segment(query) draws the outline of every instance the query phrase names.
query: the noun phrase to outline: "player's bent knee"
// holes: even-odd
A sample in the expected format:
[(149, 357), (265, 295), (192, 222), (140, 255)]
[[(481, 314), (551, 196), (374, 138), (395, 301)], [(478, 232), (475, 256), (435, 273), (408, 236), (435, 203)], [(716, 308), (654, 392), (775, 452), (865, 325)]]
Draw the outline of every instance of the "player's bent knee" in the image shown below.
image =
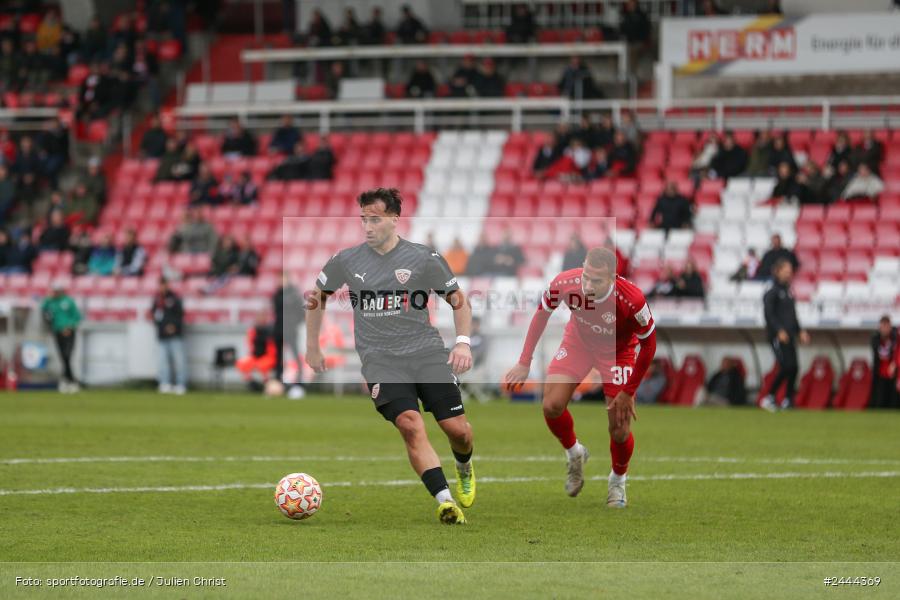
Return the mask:
[(395, 425), (403, 437), (408, 440), (413, 439), (419, 435), (424, 434), (424, 422), (418, 412), (409, 410), (404, 412), (397, 416), (394, 422)]
[(622, 443), (626, 441), (630, 433), (630, 427), (626, 425), (627, 426), (621, 426), (610, 424), (608, 429), (610, 436), (612, 440), (618, 443)]
[(566, 409), (566, 403), (550, 402), (545, 401), (543, 404), (543, 411), (545, 418), (552, 419), (559, 418), (563, 414)]

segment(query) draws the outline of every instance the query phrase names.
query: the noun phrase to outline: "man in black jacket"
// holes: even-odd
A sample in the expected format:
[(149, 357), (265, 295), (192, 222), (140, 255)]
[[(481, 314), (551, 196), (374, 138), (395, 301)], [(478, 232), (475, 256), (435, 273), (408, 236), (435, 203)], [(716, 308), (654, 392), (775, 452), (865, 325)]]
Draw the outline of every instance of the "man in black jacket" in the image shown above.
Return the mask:
[(771, 238), (771, 247), (765, 253), (762, 258), (756, 274), (756, 280), (767, 280), (773, 277), (774, 266), (779, 260), (784, 259), (791, 263), (792, 268), (792, 272), (799, 269), (799, 262), (794, 252), (782, 246), (782, 240), (780, 234), (774, 234)]
[(793, 266), (788, 259), (782, 258), (777, 261), (773, 270), (774, 280), (772, 285), (766, 292), (763, 298), (767, 337), (774, 351), (777, 368), (777, 373), (767, 394), (762, 400), (761, 408), (772, 412), (776, 412), (775, 396), (782, 385), (786, 383), (786, 393), (781, 405), (781, 409), (789, 409), (793, 404), (797, 374), (799, 369), (796, 346), (798, 341), (803, 344), (809, 344), (809, 335), (800, 325), (796, 314), (795, 301), (789, 289), (793, 275)]
[(288, 398), (293, 399), (299, 399), (305, 396), (305, 391), (302, 386), (303, 362), (300, 355), (298, 337), (299, 327), (305, 320), (306, 308), (305, 301), (299, 290), (290, 280), (287, 273), (283, 273), (281, 286), (277, 289), (272, 298), (274, 314), (273, 332), (276, 354), (275, 378), (281, 382), (284, 368), (284, 347), (286, 343), (297, 363), (297, 371), (296, 380), (288, 391)]
[(897, 382), (897, 366), (900, 355), (898, 351), (898, 332), (892, 325), (889, 316), (885, 315), (880, 319), (878, 331), (872, 336), (871, 343), (873, 354), (872, 370), (873, 374), (869, 407), (874, 408), (897, 408), (898, 397)]
[(184, 323), (184, 312), (181, 300), (170, 288), (166, 280), (161, 278), (159, 290), (151, 308), (151, 315), (156, 326), (160, 346), (159, 363), (159, 392), (182, 395), (186, 392), (187, 370), (183, 339)]

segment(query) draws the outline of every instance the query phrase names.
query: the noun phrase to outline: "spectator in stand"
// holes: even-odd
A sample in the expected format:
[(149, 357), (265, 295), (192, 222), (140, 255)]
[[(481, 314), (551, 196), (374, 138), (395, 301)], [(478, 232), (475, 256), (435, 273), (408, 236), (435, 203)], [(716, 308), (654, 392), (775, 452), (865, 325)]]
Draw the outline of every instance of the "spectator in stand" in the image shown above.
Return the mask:
[(20, 185), (36, 185), (37, 180), (42, 171), (42, 162), (40, 154), (38, 150), (35, 146), (31, 137), (26, 135), (21, 138), (14, 168), (15, 171), (20, 180)]
[(187, 207), (183, 222), (176, 230), (170, 239), (169, 246), (170, 252), (185, 252), (195, 254), (211, 254), (216, 246), (217, 238), (216, 229), (204, 218), (200, 207)]
[(746, 169), (748, 160), (747, 151), (737, 144), (732, 132), (727, 131), (723, 137), (722, 143), (717, 153), (712, 160), (710, 164), (710, 174), (715, 177), (726, 179), (741, 175)]
[(566, 271), (571, 269), (580, 268), (583, 264), (587, 254), (587, 250), (580, 236), (577, 232), (573, 232), (571, 236), (562, 260), (562, 271)]
[(221, 150), (222, 155), (226, 158), (237, 158), (243, 156), (252, 156), (256, 155), (257, 149), (257, 143), (253, 136), (246, 130), (243, 127), (238, 119), (233, 119), (228, 130), (224, 135)]
[(765, 252), (763, 256), (756, 274), (756, 279), (766, 281), (772, 279), (773, 275), (772, 269), (778, 261), (783, 259), (790, 263), (793, 268), (793, 272), (799, 270), (800, 264), (794, 252), (782, 246), (782, 240), (780, 234), (773, 234), (771, 238), (771, 247)]
[[(642, 144), (642, 133), (636, 122), (634, 115), (631, 111), (622, 111), (620, 118), (620, 125), (619, 129), (625, 136), (628, 141), (633, 144), (635, 148), (640, 148)], [(612, 125), (610, 117), (610, 126)]]
[(260, 263), (260, 256), (253, 247), (249, 234), (240, 241), (238, 248), (238, 258), (236, 275), (243, 276), (256, 277)]
[(102, 170), (102, 163), (100, 158), (95, 156), (89, 159), (88, 164), (87, 173), (83, 175), (80, 182), (84, 184), (88, 194), (95, 198), (99, 205), (105, 204), (106, 198), (106, 178)]
[(15, 183), (9, 175), (9, 171), (5, 165), (0, 164), (0, 228), (4, 225), (15, 207), (16, 201), (16, 188)]
[(155, 111), (161, 105), (161, 94), (158, 81), (159, 65), (156, 55), (148, 50), (143, 38), (136, 41), (131, 64), (131, 80), (132, 94), (135, 98), (141, 88), (146, 88), (151, 105)]
[(772, 197), (788, 202), (796, 203), (798, 194), (798, 187), (794, 172), (790, 164), (786, 162), (783, 162), (778, 165), (777, 174), (777, 181), (772, 193)]
[(364, 26), (362, 43), (366, 45), (380, 45), (386, 43), (387, 30), (383, 22), (382, 8), (375, 6), (372, 10), (372, 15), (370, 21)]
[(513, 241), (511, 231), (507, 229), (504, 231), (501, 243), (495, 248), (492, 263), (489, 274), (493, 275), (515, 277), (520, 267), (524, 264), (525, 260), (521, 247)]
[(281, 119), (281, 124), (273, 133), (268, 149), (269, 153), (282, 154), (288, 155), (292, 152), (296, 144), (303, 141), (301, 131), (295, 126), (292, 115), (284, 115)]
[(93, 249), (93, 243), (89, 233), (83, 230), (75, 236), (72, 243), (73, 255), (72, 274), (76, 276), (84, 275), (88, 273), (88, 265)]
[(592, 74), (580, 56), (572, 56), (558, 84), (561, 95), (574, 99), (602, 99), (604, 96), (597, 85)]
[(862, 164), (866, 164), (875, 174), (880, 174), (880, 166), (884, 156), (884, 147), (882, 143), (875, 138), (872, 130), (866, 130), (860, 143), (854, 150), (852, 154), (852, 162), (857, 165)]
[(31, 241), (31, 232), (27, 228), (19, 232), (17, 236), (13, 236), (13, 238), (7, 249), (4, 264), (0, 266), (0, 273), (8, 274), (25, 273), (31, 273), (33, 263), (38, 254), (37, 250)]
[(68, 212), (70, 220), (74, 223), (84, 225), (92, 225), (96, 223), (100, 210), (100, 203), (95, 195), (90, 193), (85, 183), (79, 182), (75, 186), (70, 196), (68, 204)]
[(609, 170), (608, 154), (604, 147), (597, 147), (593, 152), (590, 164), (582, 171), (582, 176), (585, 181), (591, 181), (606, 177)]
[(213, 279), (205, 290), (206, 293), (211, 293), (224, 286), (231, 277), (237, 274), (239, 269), (239, 249), (233, 238), (229, 235), (225, 235), (220, 238), (215, 249), (211, 255), (211, 266), (208, 276)]
[(402, 15), (396, 31), (397, 39), (403, 44), (423, 44), (428, 42), (428, 31), (422, 22), (413, 12), (409, 5), (404, 5), (401, 9)]
[(259, 188), (252, 179), (250, 172), (246, 171), (241, 174), (242, 175), (237, 187), (237, 195), (235, 198), (235, 202), (245, 206), (257, 204)]
[(695, 183), (706, 176), (714, 158), (719, 154), (720, 148), (720, 140), (718, 134), (712, 130), (708, 135), (700, 151), (695, 155), (691, 165), (691, 176)]
[(621, 131), (616, 131), (613, 137), (613, 145), (609, 154), (610, 170), (617, 175), (626, 177), (633, 176), (638, 159), (637, 150), (633, 144), (629, 141)]
[(761, 177), (768, 174), (769, 163), (769, 159), (771, 151), (771, 136), (768, 130), (757, 130), (754, 135), (754, 141), (750, 151), (749, 159), (746, 171), (746, 175), (752, 177)]
[(0, 83), (4, 89), (12, 91), (17, 91), (21, 88), (21, 83), (18, 79), (19, 73), (19, 56), (13, 41), (8, 38), (4, 38), (0, 44)]
[(724, 15), (724, 11), (719, 8), (714, 0), (700, 0), (697, 2), (698, 6), (697, 11), (698, 15), (708, 17)]
[(856, 173), (846, 186), (841, 195), (842, 198), (848, 200), (864, 200), (877, 201), (878, 197), (884, 190), (884, 183), (872, 170), (867, 163), (861, 163), (858, 167)]
[(65, 221), (65, 216), (62, 210), (56, 209), (50, 213), (48, 226), (41, 234), (39, 240), (39, 246), (41, 251), (49, 250), (52, 251), (63, 251), (69, 249), (70, 228)]
[(572, 137), (568, 146), (562, 151), (562, 156), (548, 167), (543, 173), (544, 178), (553, 180), (557, 179), (568, 182), (580, 182), (584, 172), (591, 166), (592, 154), (580, 137)]
[(835, 203), (841, 198), (844, 191), (852, 177), (849, 161), (843, 161), (838, 164), (836, 171), (829, 178), (825, 186), (825, 194), (824, 199), (827, 204)]
[(45, 56), (40, 53), (35, 42), (30, 40), (24, 43), (23, 50), (19, 58), (19, 80), (25, 82), (27, 87), (36, 88), (44, 86), (48, 83), (49, 77)]
[(59, 282), (53, 282), (52, 287), (52, 295), (44, 300), (41, 306), (41, 312), (45, 321), (52, 330), (63, 367), (63, 376), (59, 383), (59, 392), (64, 393), (77, 393), (80, 388), (71, 368), (71, 357), (75, 348), (76, 331), (82, 317), (74, 300), (66, 294), (64, 286)]
[(166, 153), (167, 134), (161, 125), (161, 121), (158, 115), (153, 115), (151, 119), (149, 128), (145, 131), (142, 137), (140, 147), (140, 153), (143, 158), (160, 158)]
[(83, 37), (81, 45), (81, 55), (83, 62), (92, 63), (103, 60), (106, 55), (108, 47), (108, 39), (107, 32), (99, 18), (95, 16), (91, 20)]
[(45, 53), (49, 52), (54, 48), (59, 46), (62, 36), (62, 26), (56, 13), (52, 11), (47, 11), (36, 32), (35, 38), (38, 50)]
[(639, 404), (654, 404), (658, 401), (660, 396), (667, 386), (667, 378), (660, 359), (653, 359), (635, 394), (635, 401)]
[(0, 163), (4, 163), (8, 165), (14, 165), (16, 161), (18, 150), (16, 143), (11, 139), (7, 130), (3, 129), (0, 132)]
[(781, 163), (786, 162), (790, 165), (792, 171), (796, 173), (797, 165), (794, 156), (787, 139), (787, 133), (783, 133), (773, 138), (771, 151), (769, 157), (769, 172), (773, 174), (777, 172), (778, 168)]
[(674, 181), (668, 181), (663, 191), (657, 200), (649, 220), (656, 228), (663, 229), (667, 234), (672, 229), (690, 228), (692, 224), (693, 210), (691, 201), (680, 193)]
[(101, 243), (92, 250), (88, 263), (88, 273), (96, 275), (105, 276), (114, 275), (117, 252), (113, 242), (113, 236), (108, 233), (103, 236)]
[(61, 191), (55, 190), (50, 195), (49, 205), (46, 211), (46, 219), (49, 220), (51, 213), (55, 210), (60, 210), (65, 215), (67, 224), (70, 222), (71, 212), (68, 204), (65, 200)]
[(686, 263), (683, 271), (676, 279), (676, 284), (677, 296), (685, 298), (705, 298), (705, 293), (702, 277), (696, 269), (696, 265), (691, 258)]
[(90, 71), (87, 77), (82, 82), (79, 93), (78, 119), (83, 120), (98, 119), (107, 115), (111, 107), (114, 82), (109, 76), (107, 63), (93, 62), (90, 67)]
[(852, 150), (849, 137), (845, 131), (840, 131), (837, 135), (833, 146), (825, 165), (825, 173), (829, 175), (835, 172), (839, 163), (845, 161), (852, 165), (854, 164), (851, 157)]
[(157, 335), (159, 342), (159, 393), (182, 395), (186, 392), (187, 378), (187, 364), (183, 340), (184, 324), (184, 311), (182, 301), (171, 289), (166, 279), (161, 279), (158, 292), (154, 299), (150, 310), (152, 318), (157, 328)]
[(230, 173), (224, 173), (222, 180), (217, 187), (218, 198), (221, 203), (226, 204), (234, 204), (239, 203), (239, 192), (237, 184)]
[(331, 45), (333, 38), (330, 24), (324, 16), (320, 9), (317, 8), (313, 10), (306, 36), (306, 42), (308, 46), (315, 47), (326, 47)]
[(679, 295), (676, 286), (676, 275), (671, 265), (665, 265), (657, 281), (653, 286), (646, 297), (673, 297)]
[(171, 172), (172, 178), (176, 181), (189, 181), (193, 180), (198, 172), (201, 163), (199, 155), (196, 148), (192, 143), (187, 143), (184, 148), (175, 164), (171, 168)]
[(475, 247), (469, 257), (466, 268), (466, 275), (475, 276), (490, 275), (496, 251), (496, 247), (491, 245), (486, 232), (483, 230)]
[(719, 370), (712, 375), (705, 387), (705, 398), (695, 405), (720, 406), (733, 406), (746, 404), (746, 392), (745, 383), (737, 360), (725, 356), (722, 360)]
[(593, 122), (589, 113), (582, 113), (578, 126), (572, 135), (582, 140), (585, 146), (591, 149), (597, 148), (600, 144), (598, 139), (599, 137), (599, 127)]
[(414, 69), (406, 86), (406, 96), (412, 98), (431, 98), (435, 97), (437, 88), (437, 83), (426, 61), (417, 59)]
[(632, 71), (636, 71), (643, 53), (650, 46), (651, 27), (650, 20), (636, 0), (628, 0), (621, 8), (619, 29), (620, 37), (628, 44), (629, 58), (629, 65)]
[(510, 24), (506, 27), (505, 34), (507, 43), (516, 44), (530, 43), (535, 41), (537, 27), (535, 22), (534, 15), (526, 3), (516, 4), (512, 14)]
[(269, 173), (268, 179), (285, 181), (302, 180), (308, 178), (310, 157), (305, 151), (305, 147), (302, 141), (298, 141), (294, 146), (293, 151), (279, 164)]
[(345, 72), (344, 63), (337, 61), (331, 63), (325, 79), (325, 85), (328, 90), (330, 99), (339, 99), (340, 89), (340, 82), (345, 76)]
[(817, 164), (811, 160), (807, 160), (797, 176), (798, 194), (798, 198), (801, 204), (822, 204), (825, 200), (825, 181)]
[(329, 141), (325, 138), (321, 138), (318, 148), (309, 156), (308, 173), (308, 178), (312, 180), (329, 180), (333, 178), (333, 170), (336, 163), (336, 158), (332, 150)]
[(337, 33), (336, 40), (336, 45), (349, 46), (354, 46), (359, 44), (363, 36), (363, 31), (356, 18), (355, 10), (351, 7), (346, 7), (344, 13), (344, 19)]
[(41, 172), (47, 179), (51, 187), (57, 187), (59, 175), (69, 159), (69, 132), (62, 120), (57, 119), (48, 123), (37, 138), (37, 149), (41, 162)]
[(460, 64), (454, 72), (449, 81), (450, 96), (459, 98), (466, 97), (473, 97), (477, 94), (476, 85), (479, 77), (479, 73), (475, 64), (474, 57), (470, 55), (466, 55), (462, 59)]
[(898, 347), (898, 331), (893, 327), (889, 315), (885, 315), (880, 318), (878, 331), (871, 337), (872, 359), (872, 378), (869, 407), (874, 408), (898, 408), (897, 370), (900, 359), (900, 347)]
[[(599, 120), (599, 125), (596, 130), (595, 138), (593, 147), (602, 147), (608, 150), (612, 147), (614, 135), (616, 131), (611, 114), (607, 113), (602, 113)], [(628, 140), (632, 141), (627, 132), (623, 129), (623, 132)]]
[(201, 163), (198, 174), (191, 185), (189, 206), (207, 205), (214, 206), (220, 204), (221, 200), (218, 195), (218, 183), (209, 168), (206, 164)]
[(559, 146), (554, 139), (547, 139), (538, 149), (536, 154), (532, 163), (532, 171), (535, 177), (539, 179), (543, 178), (547, 169), (560, 158), (561, 154), (558, 153)]
[(731, 281), (738, 283), (743, 281), (755, 279), (759, 268), (760, 262), (757, 256), (755, 249), (750, 248), (747, 255), (743, 260), (741, 265), (735, 273), (730, 278)]
[(137, 277), (143, 275), (147, 255), (144, 249), (139, 245), (135, 229), (127, 229), (125, 235), (125, 241), (121, 248), (117, 251), (115, 260), (114, 273), (121, 276)]
[(459, 275), (465, 274), (466, 272), (469, 256), (461, 241), (457, 236), (451, 246), (444, 254), (444, 258), (448, 264), (452, 273)]

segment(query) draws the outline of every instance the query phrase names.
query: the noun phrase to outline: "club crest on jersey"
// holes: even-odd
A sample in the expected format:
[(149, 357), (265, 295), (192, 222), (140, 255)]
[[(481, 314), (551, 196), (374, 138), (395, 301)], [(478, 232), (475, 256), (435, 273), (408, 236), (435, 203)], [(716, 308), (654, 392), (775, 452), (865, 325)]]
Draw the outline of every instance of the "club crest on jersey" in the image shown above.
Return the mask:
[(380, 392), (380, 383), (375, 383), (372, 388), (371, 395), (372, 399), (376, 399), (378, 396)]
[(611, 324), (615, 322), (616, 318), (615, 314), (611, 312), (606, 312), (601, 317), (607, 324)]
[(395, 269), (395, 276), (400, 284), (404, 284), (410, 279), (411, 273), (410, 269)]
[(555, 357), (556, 360), (560, 360), (564, 359), (567, 355), (567, 352), (565, 348), (560, 348), (556, 354)]

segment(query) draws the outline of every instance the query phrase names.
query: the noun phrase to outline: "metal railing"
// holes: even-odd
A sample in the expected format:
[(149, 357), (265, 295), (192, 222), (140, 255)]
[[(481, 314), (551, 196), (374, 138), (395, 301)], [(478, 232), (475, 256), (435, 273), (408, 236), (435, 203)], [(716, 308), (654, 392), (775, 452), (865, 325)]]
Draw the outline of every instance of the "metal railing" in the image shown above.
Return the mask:
[[(581, 1), (559, 0), (459, 0), (463, 6), (463, 17), (464, 25), (469, 28), (502, 28), (509, 24), (515, 6), (519, 4), (527, 4), (534, 14), (538, 27), (559, 28), (581, 28), (605, 25), (617, 26), (616, 18), (622, 11), (622, 7), (628, 0)], [(640, 4), (652, 22), (658, 22), (662, 17), (693, 14), (693, 3), (682, 0), (641, 0)]]
[(401, 129), (419, 132), (444, 128), (500, 128), (514, 131), (552, 127), (560, 121), (576, 120), (583, 112), (610, 112), (618, 124), (624, 111), (631, 111), (642, 129), (707, 129), (711, 130), (773, 128), (815, 129), (900, 127), (900, 95), (863, 97), (771, 97), (720, 99), (693, 99), (675, 100), (666, 104), (651, 100), (613, 100), (575, 101), (563, 98), (445, 99), (421, 100), (388, 100), (369, 102), (309, 102), (201, 105), (183, 106), (176, 109), (178, 127), (215, 129), (222, 126), (216, 119), (237, 118), (252, 128), (260, 121), (271, 122), (274, 118), (287, 114), (304, 117), (304, 126), (326, 133), (335, 129)]

